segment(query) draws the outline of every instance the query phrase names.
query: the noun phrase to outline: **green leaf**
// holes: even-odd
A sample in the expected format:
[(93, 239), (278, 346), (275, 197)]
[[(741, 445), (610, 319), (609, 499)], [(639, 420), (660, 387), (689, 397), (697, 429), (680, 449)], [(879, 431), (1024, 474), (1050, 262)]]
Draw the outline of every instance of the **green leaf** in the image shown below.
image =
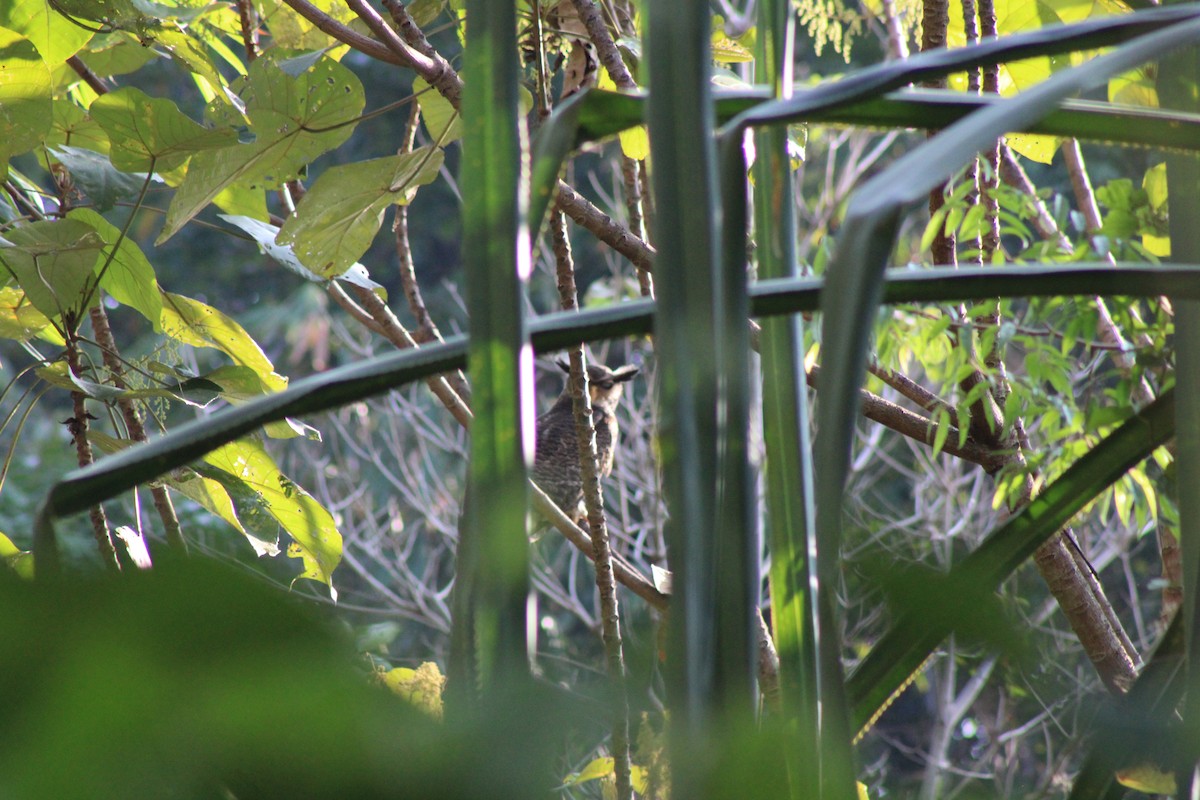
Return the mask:
[(84, 191), (97, 211), (106, 211), (114, 207), (117, 201), (137, 196), (145, 182), (147, 175), (119, 171), (114, 167), (112, 161), (106, 156), (91, 150), (63, 145), (50, 149), (50, 154), (68, 169), (75, 184)]
[(446, 6), (446, 0), (411, 0), (406, 7), (415, 24), (421, 28), (434, 21)]
[(5, 0), (0, 6), (0, 25), (13, 31), (31, 41), (49, 67), (57, 67), (81, 49), (92, 38), (93, 33), (75, 24), (60, 14), (53, 11), (47, 0)]
[(290, 245), (301, 262), (323, 278), (335, 278), (356, 262), (369, 248), (382, 223), (386, 208), (391, 204), (406, 205), (415, 194), (417, 187), (435, 181), (443, 161), (443, 151), (430, 145), (409, 153), (333, 167), (321, 175), (280, 231), (277, 240), (279, 245)]
[(265, 540), (246, 530), (237, 516), (237, 511), (229, 494), (220, 481), (205, 477), (190, 469), (184, 469), (167, 474), (161, 479), (161, 483), (185, 496), (227, 523), (246, 538), (258, 556), (277, 556), (280, 552), (277, 539)]
[(62, 99), (53, 103), (53, 116), (52, 127), (44, 139), (45, 145), (59, 147), (67, 145), (107, 155), (109, 149), (109, 144), (107, 136), (99, 125), (87, 115), (85, 111), (75, 104)]
[(460, 114), (440, 92), (431, 88), (424, 79), (418, 77), (413, 79), (413, 91), (416, 95), (426, 129), (431, 139), (445, 146), (462, 138), (462, 122)]
[(78, 54), (83, 63), (96, 74), (103, 76), (115, 76), (135, 72), (150, 61), (159, 57), (158, 53), (152, 48), (143, 46), (136, 37), (126, 31), (117, 31), (109, 34), (95, 36), (91, 41), (88, 48)]
[(205, 463), (219, 470), (246, 488), (262, 505), (254, 511), (240, 510), (239, 518), (247, 525), (247, 514), (265, 512), (292, 537), (299, 558), (303, 560), (303, 573), (298, 577), (313, 579), (328, 585), (332, 597), (336, 600), (336, 592), (331, 583), (331, 576), (342, 556), (342, 539), (329, 512), (305, 491), (281, 473), (274, 461), (258, 441), (244, 439), (226, 445), (204, 456)]
[(15, 276), (26, 295), (36, 308), (51, 319), (58, 319), (66, 312), (77, 313), (85, 299), (95, 263), (105, 242), (93, 227), (77, 220), (66, 219), (53, 221), (37, 221), (6, 231), (4, 239), (0, 239), (0, 260)]
[(229, 128), (215, 129), (205, 128), (184, 115), (169, 99), (150, 97), (137, 88), (127, 87), (100, 96), (92, 104), (89, 111), (91, 117), (107, 132), (111, 145), (110, 154), (114, 165), (125, 172), (170, 171), (180, 166), (190, 157), (198, 152), (228, 147), (237, 143), (237, 133)]
[(34, 563), (32, 555), (29, 551), (22, 551), (4, 534), (0, 532), (0, 561), (4, 562), (6, 566), (14, 571), (17, 575), (26, 580), (31, 580), (34, 576)]
[(224, 85), (222, 78), (202, 44), (182, 29), (179, 24), (171, 20), (166, 20), (157, 25), (143, 27), (143, 39), (155, 41), (168, 51), (174, 61), (186, 71), (203, 78), (209, 85), (212, 92), (219, 92)]
[(255, 188), (275, 188), (299, 176), (302, 169), (319, 155), (340, 145), (351, 133), (365, 102), (361, 83), (351, 71), (328, 58), (322, 59), (309, 71), (295, 78), (266, 58), (254, 61), (243, 84), (242, 95), (255, 142), (198, 154), (189, 164), (187, 177), (173, 199), (158, 243), (164, 242), (216, 197), (221, 190), (234, 183)]
[(119, 230), (97, 213), (89, 209), (73, 209), (68, 218), (78, 220), (93, 228), (105, 242), (104, 256), (108, 256), (113, 245), (120, 239), (120, 245), (110, 263), (104, 268), (105, 259), (98, 259), (95, 269), (100, 276), (100, 286), (120, 303), (136, 310), (152, 323), (156, 331), (161, 331), (162, 317), (162, 294), (156, 279), (155, 271), (135, 241), (128, 237), (121, 239)]
[(31, 304), (20, 289), (12, 286), (0, 287), (0, 338), (23, 341), (38, 335), (57, 344), (64, 343), (61, 337), (53, 328), (49, 319)]
[(1168, 199), (1168, 188), (1166, 170), (1166, 162), (1150, 167), (1144, 174), (1142, 188), (1146, 191), (1149, 204), (1155, 210), (1163, 209)]
[[(261, 251), (279, 263), (307, 280), (323, 283), (326, 279), (307, 267), (295, 256), (292, 247), (277, 244), (276, 240), (280, 229), (276, 226), (243, 216), (218, 215), (223, 219), (238, 227), (250, 235), (257, 243)], [(386, 300), (386, 291), (383, 286), (371, 280), (365, 266), (356, 262), (339, 275), (336, 279), (373, 291)]]
[(251, 368), (268, 385), (277, 391), (286, 387), (287, 380), (274, 372), (273, 364), (258, 345), (239, 324), (216, 309), (201, 302), (184, 296), (162, 291), (163, 309), (161, 320), (162, 331), (169, 336), (192, 346), (214, 348), (226, 353), (238, 364)]
[(5, 28), (0, 28), (0, 178), (6, 171), (6, 162), (11, 157), (28, 151), (38, 144), (51, 127), (52, 113), (50, 70), (30, 41)]

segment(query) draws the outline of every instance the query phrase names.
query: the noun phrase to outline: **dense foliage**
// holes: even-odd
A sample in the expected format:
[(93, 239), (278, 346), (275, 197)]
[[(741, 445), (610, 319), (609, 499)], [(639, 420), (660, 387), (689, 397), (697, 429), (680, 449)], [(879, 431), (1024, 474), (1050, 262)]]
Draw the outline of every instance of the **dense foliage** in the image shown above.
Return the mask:
[[(567, 796), (1119, 796), (1115, 781), (1156, 793), (1192, 789), (1200, 700), (1196, 584), (1200, 556), (1192, 478), (1200, 478), (1197, 240), (1196, 8), (1134, 10), (1115, 0), (804, 2), (382, 0), (382, 11), (365, 0), (15, 0), (0, 7), (0, 325), (6, 378), (0, 550), (6, 561), (0, 656), (12, 675), (0, 698), (0, 796), (524, 796), (556, 788)], [(530, 483), (534, 353), (566, 352), (588, 517), (571, 520)], [(590, 360), (641, 368), (619, 404), (616, 468), (600, 481), (585, 366)], [(291, 592), (287, 598), (205, 565), (214, 558)], [(120, 738), (137, 753), (133, 778), (119, 776)], [(561, 372), (542, 370), (543, 399), (562, 390)]]

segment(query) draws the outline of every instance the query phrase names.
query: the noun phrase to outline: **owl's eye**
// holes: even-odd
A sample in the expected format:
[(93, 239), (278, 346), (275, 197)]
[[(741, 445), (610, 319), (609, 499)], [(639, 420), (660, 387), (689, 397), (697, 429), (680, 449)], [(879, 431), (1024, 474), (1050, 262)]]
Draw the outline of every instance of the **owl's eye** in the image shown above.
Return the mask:
[(606, 390), (613, 388), (614, 382), (610, 380), (606, 380), (598, 383), (598, 385), (601, 389)]

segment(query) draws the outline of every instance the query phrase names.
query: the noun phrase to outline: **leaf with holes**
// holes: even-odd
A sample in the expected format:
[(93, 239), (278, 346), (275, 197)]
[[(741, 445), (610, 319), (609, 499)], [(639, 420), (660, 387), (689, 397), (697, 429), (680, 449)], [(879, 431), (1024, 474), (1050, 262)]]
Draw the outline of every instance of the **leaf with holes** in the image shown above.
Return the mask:
[(276, 188), (299, 176), (302, 169), (319, 155), (342, 144), (350, 135), (365, 103), (362, 85), (352, 71), (326, 57), (315, 64), (311, 70), (294, 77), (266, 58), (255, 61), (242, 85), (241, 93), (255, 142), (197, 154), (189, 165), (187, 176), (171, 203), (164, 228), (158, 239), (159, 244), (168, 239), (231, 184), (260, 188)]
[(223, 446), (203, 457), (205, 464), (224, 474), (224, 479), (202, 470), (203, 475), (217, 478), (237, 502), (239, 494), (257, 501), (252, 510), (239, 504), (239, 518), (244, 526), (251, 527), (250, 521), (257, 515), (267, 514), (295, 540), (288, 553), (303, 559), (304, 569), (299, 577), (316, 580), (329, 586), (331, 595), (336, 599), (336, 592), (331, 585), (331, 574), (341, 559), (342, 539), (329, 512), (305, 491), (281, 473), (272, 458), (257, 441), (244, 439)]

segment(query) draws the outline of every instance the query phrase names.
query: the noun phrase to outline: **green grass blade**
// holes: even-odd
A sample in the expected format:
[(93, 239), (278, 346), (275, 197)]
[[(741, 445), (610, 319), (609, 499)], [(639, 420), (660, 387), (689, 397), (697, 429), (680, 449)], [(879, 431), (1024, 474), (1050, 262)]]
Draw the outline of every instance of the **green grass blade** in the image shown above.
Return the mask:
[[(820, 695), (814, 599), (810, 587), (809, 537), (816, 534), (806, 380), (803, 365), (804, 319), (798, 314), (763, 321), (760, 341), (765, 462), (767, 534), (771, 556), (770, 593), (773, 632), (779, 660), (779, 704), (787, 734), (781, 742), (792, 800), (819, 797), (819, 765), (821, 761)], [(777, 127), (755, 133), (754, 203), (757, 273), (760, 279), (795, 277), (795, 219), (793, 173), (789, 162), (787, 129)], [(794, 29), (794, 18), (788, 0), (760, 0), (757, 61), (779, 98), (791, 93)]]
[[(904, 90), (882, 95), (878, 86), (868, 85), (849, 96), (832, 102), (820, 95), (808, 96), (806, 104), (795, 109), (789, 123), (812, 122), (892, 129), (896, 128), (945, 129), (975, 111), (1008, 100), (988, 95), (979, 96), (928, 90)], [(1045, 117), (1009, 131), (1079, 138), (1092, 141), (1193, 151), (1200, 149), (1200, 116), (1178, 111), (1120, 106), (1095, 101), (1067, 100)], [(540, 148), (549, 156), (564, 149), (556, 167), (570, 150), (614, 135), (644, 122), (645, 97), (594, 90), (571, 99), (572, 105), (561, 109), (547, 122), (549, 141)], [(717, 120), (725, 124), (752, 110), (766, 106), (770, 98), (761, 90), (724, 92), (716, 96)], [(566, 145), (567, 137), (574, 137), (572, 145)], [(539, 170), (535, 159), (535, 176)]]
[(755, 487), (749, 463), (750, 363), (748, 278), (746, 261), (748, 220), (747, 169), (743, 139), (739, 136), (718, 138), (723, 206), (721, 236), (722, 255), (716, 295), (719, 331), (715, 351), (721, 394), (717, 417), (718, 445), (718, 473), (716, 518), (717, 636), (718, 676), (725, 682), (731, 706), (752, 720), (757, 627), (751, 623), (757, 610), (761, 583)]
[(531, 266), (520, 168), (524, 141), (519, 99), (515, 3), (501, 0), (467, 0), (469, 29), (464, 71), (473, 76), (463, 92), (463, 160), (461, 173), (464, 213), (464, 255), (470, 334), (468, 357), (475, 415), (472, 425), (467, 492), (458, 548), (449, 683), (459, 683), (456, 691), (468, 694), (477, 687), (473, 677), (476, 666), (485, 687), (495, 681), (527, 674), (525, 607), (528, 590), (527, 538), (525, 528), (528, 465), (532, 438), (523, 428), (532, 422), (532, 360), (523, 318), (524, 284)]
[(664, 493), (671, 514), (664, 528), (675, 583), (668, 626), (667, 691), (671, 715), (672, 794), (704, 799), (712, 790), (699, 748), (715, 734), (722, 690), (717, 650), (715, 490), (717, 486), (717, 430), (718, 368), (714, 345), (718, 338), (716, 236), (712, 225), (717, 218), (713, 104), (709, 84), (710, 16), (703, 0), (650, 0), (645, 8), (650, 97), (647, 109), (658, 231), (656, 342), (661, 382), (659, 436)]
[[(1180, 796), (1195, 796), (1200, 790), (1195, 772), (1200, 755), (1200, 586), (1200, 497), (1194, 489), (1200, 482), (1200, 302), (1190, 300), (1178, 303), (1175, 309), (1177, 391), (1191, 401), (1178, 408), (1176, 454), (1179, 518), (1178, 536), (1182, 561), (1183, 601), (1179, 612), (1182, 618), (1187, 695), (1183, 709), (1184, 729), (1179, 734), (1182, 741), (1190, 742), (1189, 752), (1182, 753), (1178, 764), (1169, 765), (1180, 768)], [(1200, 215), (1200, 160), (1193, 154), (1169, 154), (1166, 164), (1170, 204), (1169, 224), (1172, 260), (1187, 261), (1200, 258), (1200, 242), (1194, 226)], [(1200, 51), (1194, 46), (1165, 58), (1159, 68), (1158, 91), (1162, 104), (1195, 113), (1200, 105), (1197, 90), (1200, 85)]]
[[(271, 422), (318, 413), (366, 399), (432, 375), (466, 367), (466, 338), (458, 335), (441, 344), (389, 354), (297, 381), (285, 391), (179, 426), (163, 437), (102, 459), (87, 468), (68, 473), (52, 487), (43, 503), (45, 520), (81, 512), (192, 461)], [(1087, 295), (1146, 297), (1159, 296), (1200, 300), (1200, 265), (1164, 265), (1053, 264), (958, 270), (890, 271), (884, 290), (885, 303), (967, 301), (995, 297)], [(577, 343), (653, 332), (655, 303), (639, 300), (615, 306), (581, 312), (547, 314), (529, 324), (534, 352), (554, 352)], [(823, 280), (790, 278), (761, 281), (750, 288), (752, 316), (770, 317), (817, 310)]]

